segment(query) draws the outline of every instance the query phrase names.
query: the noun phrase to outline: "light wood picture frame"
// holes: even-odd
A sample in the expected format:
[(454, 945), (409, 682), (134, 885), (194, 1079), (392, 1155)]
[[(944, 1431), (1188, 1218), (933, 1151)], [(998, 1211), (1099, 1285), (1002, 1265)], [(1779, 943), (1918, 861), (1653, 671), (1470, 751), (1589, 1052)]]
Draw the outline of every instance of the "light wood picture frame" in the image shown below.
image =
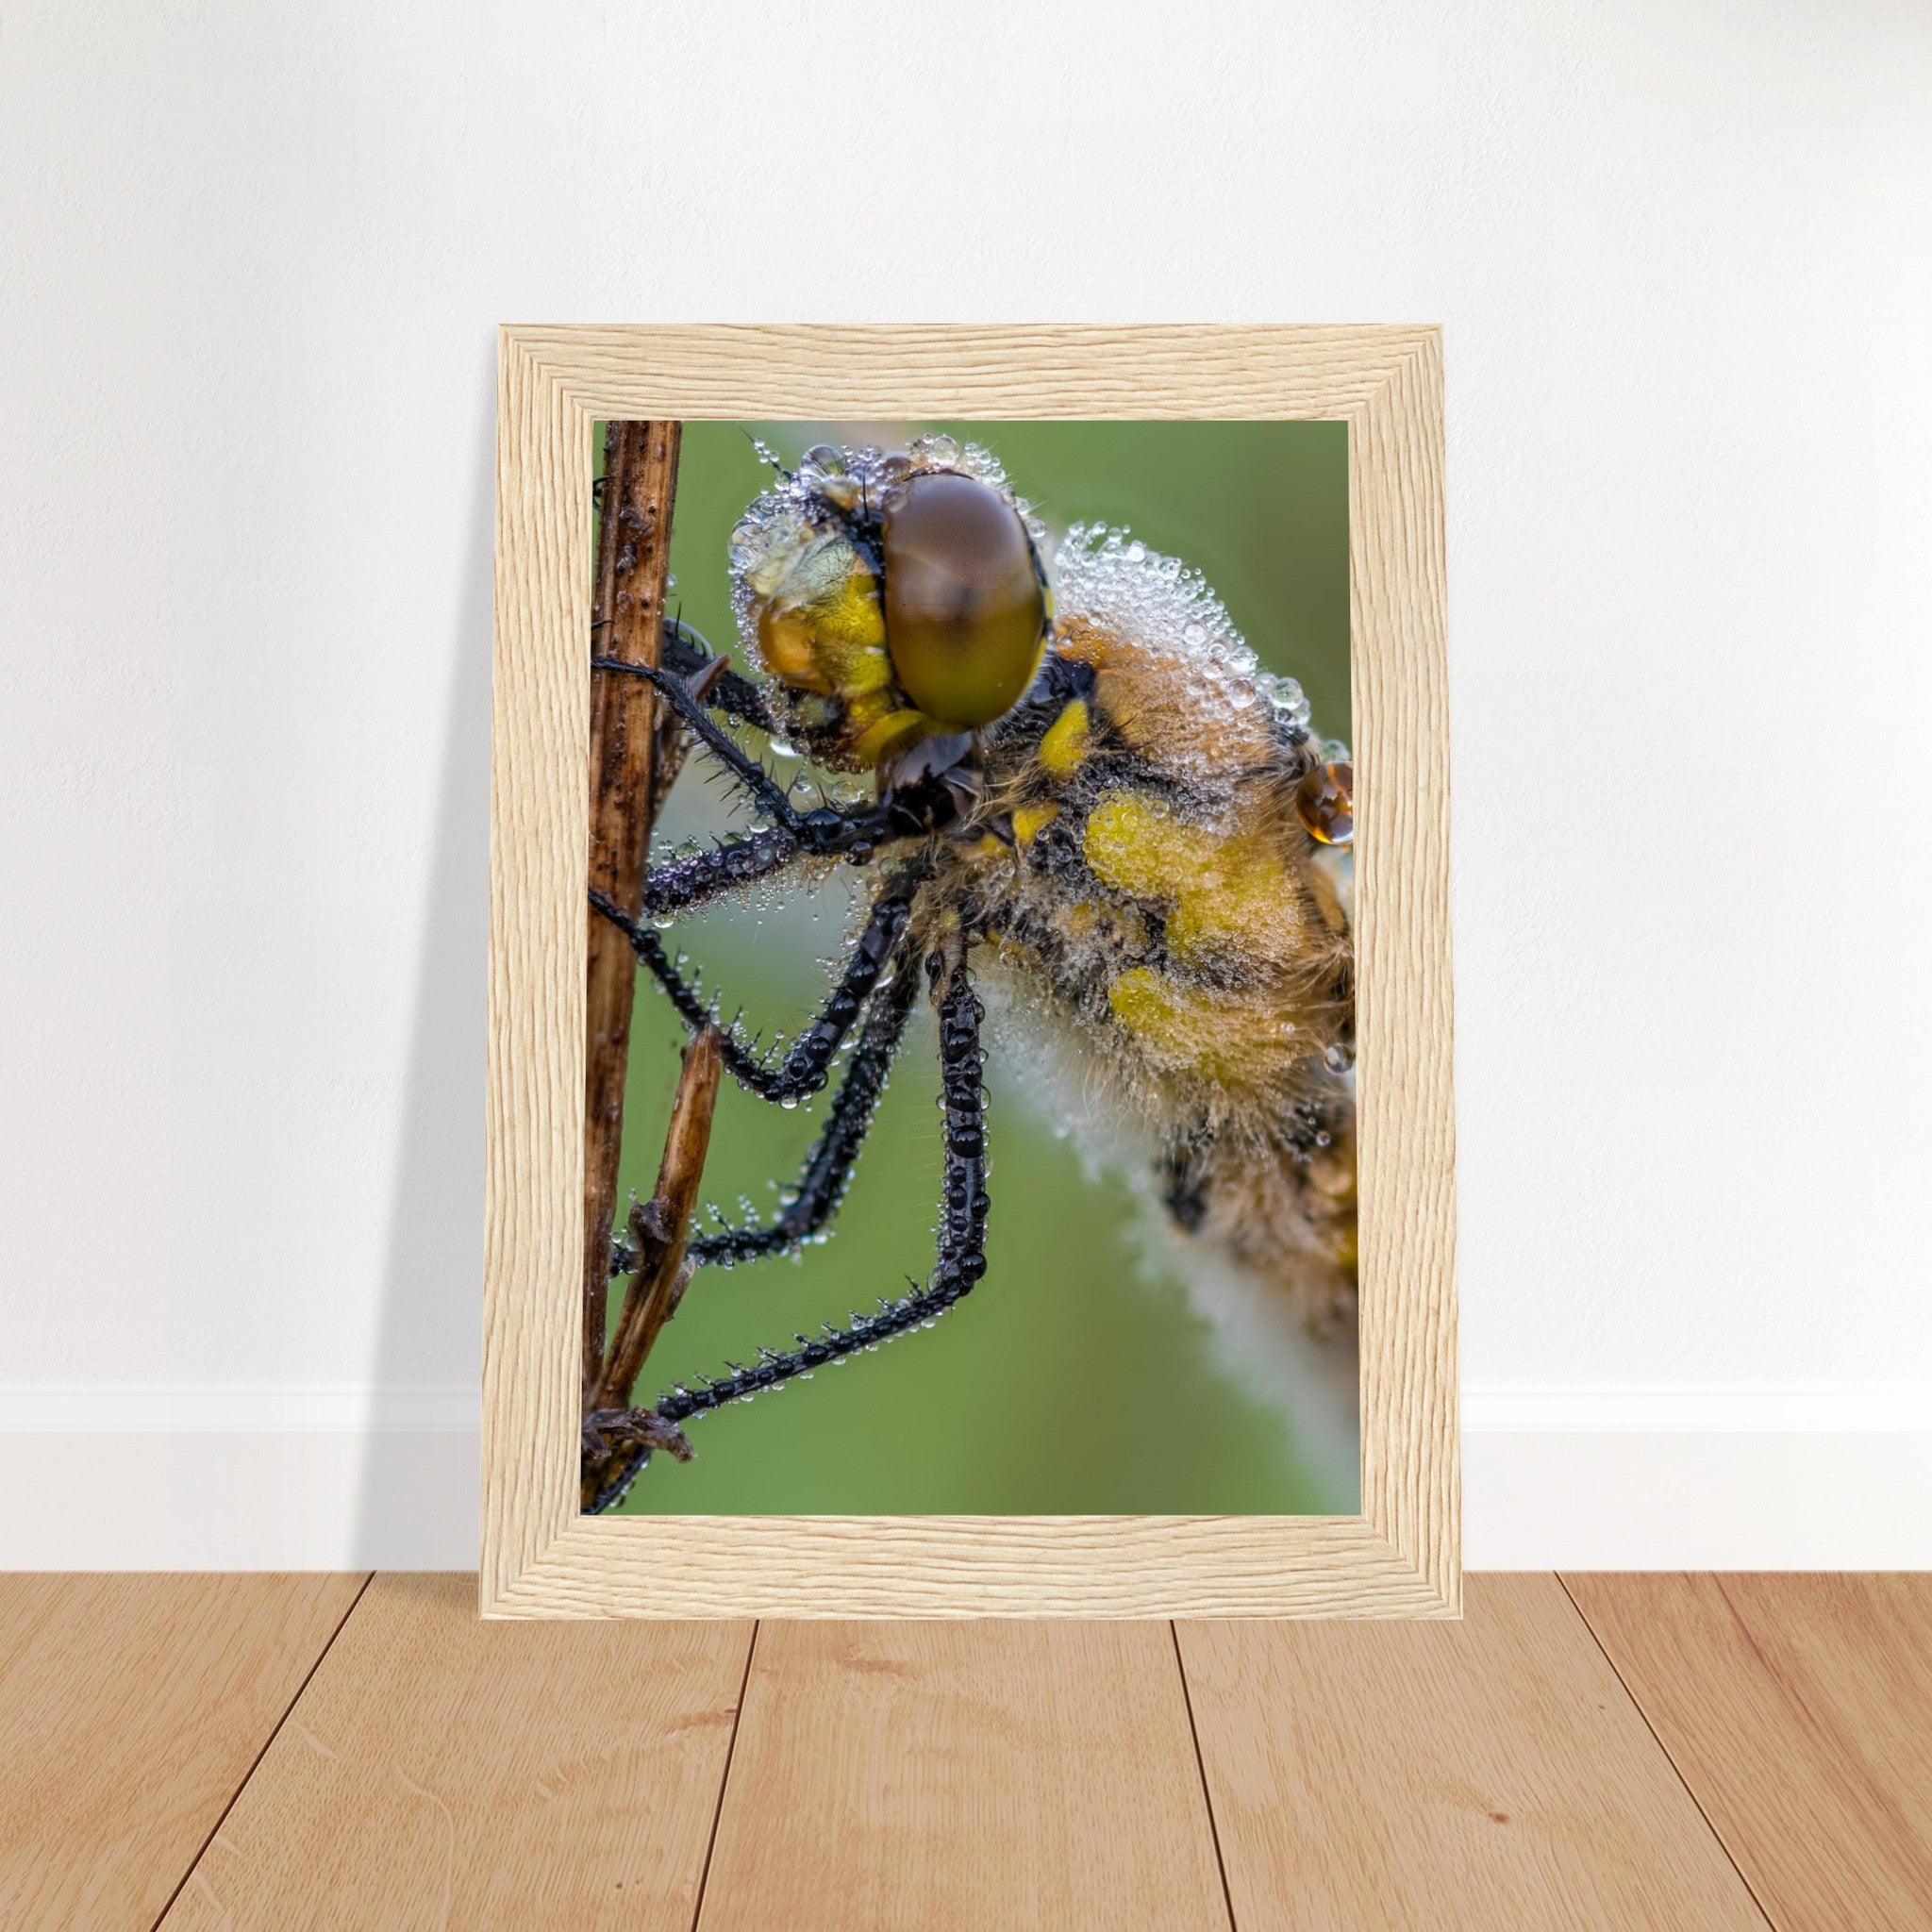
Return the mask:
[[(924, 1616), (1452, 1616), (1460, 1615), (1441, 338), (1429, 326), (506, 326), (500, 333), (488, 1053), (488, 1129), (480, 1604), (485, 1617)], [(975, 418), (1340, 419), (1347, 424), (1356, 813), (1359, 1118), (1361, 1514), (1320, 1517), (587, 1517), (579, 1513), (580, 1288), (584, 1236), (585, 957), (593, 425), (601, 420)]]

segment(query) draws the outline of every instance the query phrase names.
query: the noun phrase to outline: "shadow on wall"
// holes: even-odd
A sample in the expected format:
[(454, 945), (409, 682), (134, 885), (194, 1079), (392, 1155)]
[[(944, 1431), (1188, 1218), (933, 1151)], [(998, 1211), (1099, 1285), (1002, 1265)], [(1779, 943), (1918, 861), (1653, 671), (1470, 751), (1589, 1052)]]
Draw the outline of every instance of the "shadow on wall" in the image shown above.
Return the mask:
[[(495, 341), (491, 335), (473, 456), (469, 541), (455, 607), (454, 669), (441, 732), (442, 768), (429, 872), (378, 1332), (370, 1376), (376, 1397), (365, 1437), (353, 1559), (359, 1565), (471, 1569), (478, 1548), (478, 1443), (472, 1403), (450, 1404), (449, 1385), (459, 1378), (473, 1389), (479, 1381), (482, 1265), (495, 428)], [(424, 720), (424, 742), (436, 742), (436, 720)]]

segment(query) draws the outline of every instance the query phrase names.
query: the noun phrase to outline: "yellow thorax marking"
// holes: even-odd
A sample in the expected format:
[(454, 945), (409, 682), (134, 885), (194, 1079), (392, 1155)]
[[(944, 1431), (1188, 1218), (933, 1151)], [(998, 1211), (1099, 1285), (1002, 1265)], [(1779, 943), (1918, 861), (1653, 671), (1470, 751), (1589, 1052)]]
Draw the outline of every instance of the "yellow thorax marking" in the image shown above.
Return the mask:
[(1041, 738), (1038, 755), (1041, 765), (1052, 775), (1064, 778), (1076, 769), (1087, 749), (1091, 734), (1091, 717), (1085, 701), (1076, 699), (1066, 707)]
[(1238, 1088), (1261, 1085), (1306, 1054), (1306, 1039), (1290, 1007), (1277, 998), (1245, 998), (1237, 994), (1182, 986), (1150, 966), (1135, 966), (1120, 974), (1108, 987), (1108, 1004), (1115, 1021), (1158, 1058), (1195, 1074)]
[(1040, 830), (1058, 816), (1059, 807), (1052, 801), (1037, 805), (1024, 805), (1015, 808), (1011, 814), (1011, 822), (1016, 841), (1021, 845), (1029, 845)]
[(1120, 974), (1108, 988), (1109, 1007), (1117, 1022), (1167, 1059), (1185, 1063), (1214, 1078), (1240, 1078), (1247, 1043), (1228, 1012), (1209, 996), (1182, 990), (1152, 968), (1140, 965)]
[(1171, 955), (1187, 965), (1225, 941), (1247, 940), (1293, 917), (1286, 868), (1265, 839), (1251, 834), (1224, 837), (1176, 819), (1164, 802), (1142, 794), (1121, 791), (1105, 796), (1089, 815), (1083, 838), (1083, 858), (1097, 876), (1118, 891), (1167, 904), (1166, 935)]

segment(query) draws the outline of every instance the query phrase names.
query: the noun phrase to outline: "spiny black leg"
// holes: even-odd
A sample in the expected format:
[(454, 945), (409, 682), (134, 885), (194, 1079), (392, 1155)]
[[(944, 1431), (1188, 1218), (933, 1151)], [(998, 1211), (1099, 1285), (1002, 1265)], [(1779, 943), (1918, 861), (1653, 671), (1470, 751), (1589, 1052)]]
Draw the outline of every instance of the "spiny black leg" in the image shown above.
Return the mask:
[[(886, 807), (857, 808), (844, 812), (825, 806), (800, 813), (783, 788), (714, 721), (680, 677), (650, 667), (622, 665), (618, 660), (593, 659), (594, 665), (629, 671), (650, 682), (682, 721), (746, 791), (757, 808), (774, 823), (775, 833), (790, 836), (795, 849), (818, 856), (835, 856), (864, 845), (867, 855), (882, 840), (901, 830), (895, 814)], [(755, 844), (758, 835), (744, 844)]]
[(665, 917), (694, 908), (735, 889), (778, 873), (798, 858), (802, 847), (791, 832), (781, 826), (763, 830), (648, 869), (641, 896), (646, 913)]
[[(660, 636), (660, 664), (702, 692), (706, 706), (769, 732), (774, 727), (761, 691), (753, 682), (729, 670), (710, 650), (703, 636), (680, 619), (666, 618)], [(591, 665), (598, 670), (641, 675), (644, 666), (593, 655)], [(592, 631), (611, 624), (611, 619), (593, 622)], [(720, 667), (707, 681), (705, 675), (714, 665)]]
[[(592, 1512), (606, 1511), (621, 1502), (652, 1453), (642, 1439), (669, 1427), (681, 1442), (678, 1425), (690, 1418), (752, 1396), (858, 1352), (878, 1346), (913, 1327), (929, 1325), (968, 1292), (985, 1272), (984, 1236), (988, 1208), (979, 1025), (984, 1014), (960, 962), (940, 1002), (942, 1103), (945, 1118), (945, 1179), (938, 1264), (928, 1285), (894, 1301), (880, 1300), (877, 1314), (855, 1317), (845, 1329), (826, 1324), (817, 1339), (795, 1335), (795, 1350), (760, 1349), (757, 1367), (732, 1365), (729, 1375), (691, 1388), (679, 1385), (653, 1407), (597, 1417), (604, 1430), (641, 1443), (592, 1503)], [(944, 962), (929, 960), (937, 977)], [(909, 961), (901, 972), (910, 981)]]
[(824, 807), (803, 814), (791, 812), (791, 824), (781, 824), (647, 870), (643, 885), (642, 908), (654, 917), (666, 917), (697, 908), (736, 889), (779, 873), (805, 853), (822, 857), (845, 853), (855, 864), (865, 862), (882, 841), (905, 836), (887, 809), (874, 807), (842, 812)]
[(845, 857), (862, 865), (883, 842), (922, 836), (950, 822), (960, 808), (949, 780), (902, 788), (877, 805), (837, 808), (824, 805), (801, 812), (760, 762), (745, 752), (707, 712), (703, 698), (681, 677), (665, 671), (608, 658), (592, 658), (593, 668), (624, 672), (650, 682), (688, 728), (744, 788), (758, 810), (774, 823), (745, 837), (648, 871), (644, 883), (643, 909), (659, 917), (694, 907), (735, 888), (778, 872), (797, 856)]
[(592, 669), (627, 674), (645, 680), (662, 696), (684, 724), (713, 752), (746, 790), (759, 808), (781, 824), (796, 816), (787, 797), (759, 762), (745, 753), (709, 715), (681, 677), (668, 671), (603, 657), (592, 657)]
[(877, 1314), (856, 1316), (845, 1329), (827, 1325), (817, 1340), (796, 1337), (800, 1346), (791, 1351), (760, 1350), (757, 1367), (732, 1366), (729, 1375), (691, 1388), (678, 1386), (650, 1411), (661, 1422), (674, 1424), (783, 1384), (796, 1375), (884, 1342), (909, 1329), (930, 1324), (965, 1296), (985, 1272), (984, 1235), (989, 1206), (979, 1026), (984, 1014), (960, 962), (939, 1001), (945, 1153), (943, 1203), (937, 1266), (926, 1286), (894, 1301), (881, 1300)]
[[(707, 707), (770, 733), (775, 726), (762, 692), (752, 681), (726, 668), (715, 674), (703, 697)], [(698, 631), (677, 620), (667, 620), (661, 636), (660, 661), (664, 669), (695, 684), (719, 659)]]
[[(875, 998), (822, 1132), (808, 1154), (796, 1189), (775, 1222), (766, 1226), (737, 1229), (691, 1241), (686, 1252), (693, 1263), (730, 1265), (796, 1249), (832, 1219), (843, 1197), (919, 989), (915, 962), (902, 957), (895, 976)], [(621, 1256), (614, 1263), (613, 1272), (625, 1272)]]
[[(830, 1063), (878, 980), (904, 929), (917, 878), (898, 878), (881, 894), (820, 1014), (775, 1067), (754, 1054), (731, 1031), (724, 1034), (721, 1055), (727, 1069), (744, 1087), (772, 1102), (793, 1102), (817, 1092), (824, 1086)], [(669, 994), (681, 1017), (694, 1032), (712, 1020), (712, 1008), (700, 1001), (666, 955), (654, 930), (630, 920), (602, 892), (592, 888), (590, 896), (592, 907), (625, 932), (638, 956)]]

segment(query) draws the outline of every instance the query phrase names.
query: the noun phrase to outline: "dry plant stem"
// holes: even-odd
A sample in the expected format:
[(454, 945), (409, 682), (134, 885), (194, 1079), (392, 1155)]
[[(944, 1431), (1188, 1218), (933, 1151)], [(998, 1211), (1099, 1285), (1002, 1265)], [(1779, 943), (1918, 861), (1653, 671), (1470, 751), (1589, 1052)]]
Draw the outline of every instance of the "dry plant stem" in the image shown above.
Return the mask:
[[(593, 600), (593, 654), (654, 667), (658, 661), (680, 436), (678, 422), (612, 423), (607, 436), (604, 494)], [(582, 1385), (586, 1411), (592, 1407), (605, 1356), (610, 1244), (637, 962), (627, 941), (610, 923), (587, 908), (587, 1060), (585, 1122)], [(639, 916), (649, 838), (661, 791), (659, 730), (655, 693), (638, 677), (593, 674), (591, 696), (591, 816), (589, 880), (632, 917)]]
[[(609, 1354), (586, 1407), (587, 1412), (628, 1407), (636, 1380), (662, 1327), (675, 1312), (688, 1276), (684, 1256), (707, 1157), (722, 1065), (719, 1030), (708, 1026), (688, 1043), (654, 1196), (632, 1205), (627, 1232), (640, 1258), (629, 1282)], [(582, 1505), (586, 1509), (637, 1455), (635, 1447), (619, 1443), (605, 1457), (588, 1461), (583, 1475)]]
[(629, 1285), (598, 1393), (598, 1407), (627, 1405), (633, 1386), (660, 1329), (673, 1311), (708, 1152), (722, 1066), (721, 1035), (715, 1027), (707, 1027), (688, 1043), (653, 1199), (634, 1205), (627, 1230), (641, 1258)]

